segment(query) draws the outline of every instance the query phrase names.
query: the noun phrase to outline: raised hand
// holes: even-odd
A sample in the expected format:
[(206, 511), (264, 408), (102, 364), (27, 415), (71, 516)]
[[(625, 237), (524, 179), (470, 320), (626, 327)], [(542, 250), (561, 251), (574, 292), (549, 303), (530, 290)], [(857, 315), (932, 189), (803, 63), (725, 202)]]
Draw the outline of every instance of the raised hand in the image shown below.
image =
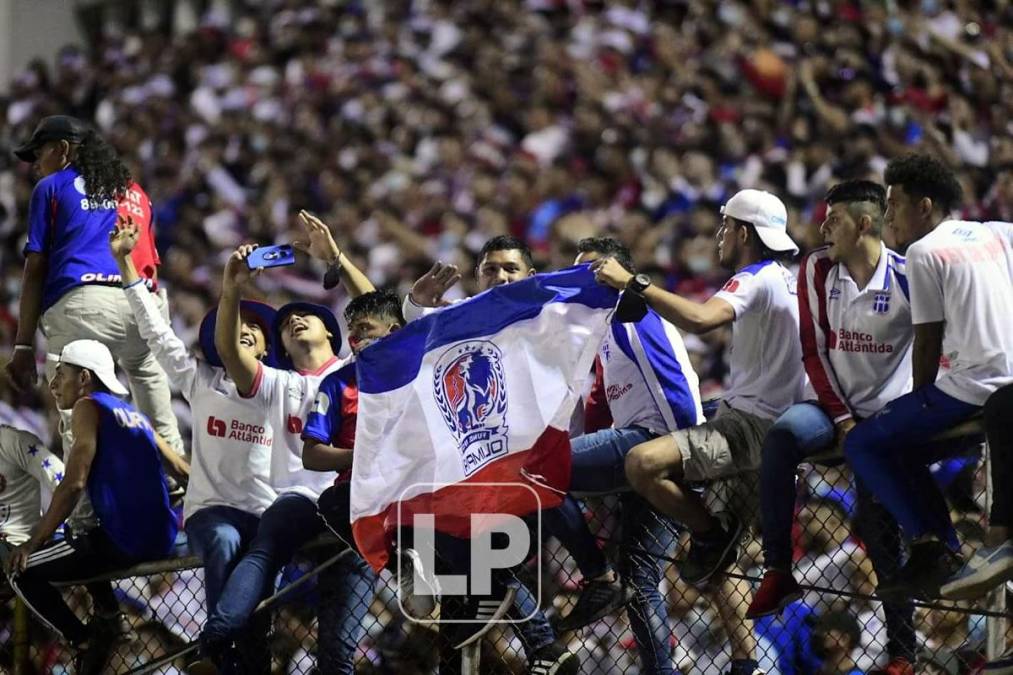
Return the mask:
[(423, 307), (439, 307), (449, 305), (447, 301), (443, 300), (444, 293), (462, 278), (456, 265), (447, 265), (441, 262), (436, 262), (431, 269), (414, 283), (410, 292), (410, 299), (417, 305)]
[(247, 259), (250, 255), (259, 245), (254, 244), (247, 244), (239, 247), (229, 258), (224, 270), (223, 283), (224, 287), (236, 287), (241, 285), (261, 271), (261, 269), (254, 271), (250, 270), (247, 263)]
[(129, 255), (135, 247), (139, 237), (139, 228), (129, 215), (125, 218), (121, 215), (117, 215), (117, 223), (114, 229), (110, 231), (109, 238), (110, 249), (115, 258), (123, 258)]
[(293, 241), (292, 245), (299, 250), (313, 257), (329, 263), (335, 262), (340, 257), (340, 251), (327, 225), (314, 215), (305, 210), (300, 210), (299, 216), (305, 227), (306, 238)]

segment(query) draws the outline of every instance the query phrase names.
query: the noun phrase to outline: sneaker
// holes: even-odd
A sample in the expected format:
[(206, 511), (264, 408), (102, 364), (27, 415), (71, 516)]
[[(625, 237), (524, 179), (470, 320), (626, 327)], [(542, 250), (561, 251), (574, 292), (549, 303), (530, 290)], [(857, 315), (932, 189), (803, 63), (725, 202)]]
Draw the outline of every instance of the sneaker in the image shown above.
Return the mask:
[(912, 663), (905, 657), (894, 657), (885, 667), (881, 669), (870, 671), (870, 675), (914, 675), (914, 668)]
[(942, 597), (951, 600), (973, 600), (983, 595), (992, 589), (1013, 578), (1013, 542), (1007, 541), (995, 547), (983, 547), (977, 550), (962, 568), (940, 590)]
[(725, 675), (765, 675), (765, 671), (759, 669), (758, 662), (752, 659), (734, 659), (731, 663), (730, 668)]
[(75, 672), (79, 675), (100, 675), (104, 670), (109, 657), (110, 645), (101, 646), (90, 641), (86, 645), (78, 649), (74, 659), (75, 667)]
[(472, 629), (465, 632), (466, 638), (454, 647), (460, 649), (480, 639), (490, 630), (493, 625), (504, 617), (514, 602), (517, 592), (516, 588), (512, 586), (499, 586), (494, 583), (494, 594), (489, 596), (471, 596), (466, 599), (467, 604), (465, 611)]
[(553, 643), (531, 654), (528, 664), (528, 675), (576, 675), (580, 668), (580, 661), (577, 655), (567, 650), (558, 643)]
[(633, 590), (622, 583), (617, 578), (611, 581), (603, 580), (586, 580), (582, 583), (583, 587), (574, 607), (568, 615), (559, 621), (556, 627), (558, 631), (566, 632), (580, 629), (612, 613), (625, 606), (633, 598)]
[(138, 639), (138, 635), (133, 629), (128, 616), (122, 612), (108, 615), (94, 615), (89, 624), (90, 628), (94, 627), (95, 630), (101, 630), (112, 638), (114, 643), (121, 644), (133, 641)]
[(747, 619), (755, 619), (765, 616), (779, 614), (786, 606), (802, 598), (802, 590), (790, 573), (779, 570), (771, 569), (765, 571), (760, 585), (755, 593), (745, 615)]
[(440, 596), (440, 586), (433, 572), (424, 568), (421, 556), (416, 549), (406, 548), (400, 551), (399, 558), (398, 599), (403, 610), (410, 619), (422, 620), (431, 616), (439, 602)]
[(702, 540), (697, 537), (692, 537), (687, 557), (676, 565), (684, 581), (692, 585), (702, 585), (714, 575), (727, 569), (738, 557), (738, 544), (743, 528), (741, 521), (731, 512), (722, 512), (714, 515), (718, 521), (718, 532), (715, 532), (712, 539)]
[(962, 559), (942, 542), (935, 540), (912, 544), (909, 559), (895, 576), (881, 583), (877, 590), (877, 595), (884, 600), (902, 601), (908, 599), (928, 600), (938, 598), (941, 585), (953, 576), (961, 567), (963, 563)]
[(982, 671), (982, 675), (1013, 675), (1013, 648), (995, 659), (987, 663)]

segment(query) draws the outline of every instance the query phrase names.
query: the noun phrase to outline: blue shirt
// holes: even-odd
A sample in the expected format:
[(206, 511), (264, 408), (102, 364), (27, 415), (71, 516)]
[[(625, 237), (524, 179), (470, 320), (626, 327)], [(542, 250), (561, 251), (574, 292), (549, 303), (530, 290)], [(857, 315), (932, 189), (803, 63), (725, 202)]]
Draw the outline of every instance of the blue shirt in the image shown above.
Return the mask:
[[(354, 443), (358, 404), (358, 391), (354, 361), (327, 376), (322, 380), (313, 406), (306, 419), (302, 435), (303, 440), (312, 439), (334, 447), (352, 449)], [(350, 480), (352, 470), (348, 469), (339, 473), (335, 483)]]
[[(115, 226), (118, 209), (131, 216), (140, 227), (141, 237), (138, 248), (145, 251), (153, 247), (153, 236), (151, 232), (150, 203), (137, 184), (131, 185), (126, 199), (119, 203), (113, 199), (93, 200), (86, 195), (84, 179), (75, 167), (70, 166), (41, 179), (34, 189), (30, 200), (28, 237), (24, 253), (39, 253), (47, 256), (48, 266), (43, 288), (42, 313), (70, 290), (84, 284), (119, 285), (120, 277), (118, 267), (109, 249), (108, 234)], [(138, 269), (142, 277), (151, 277), (155, 269), (146, 270), (139, 264)]]
[(121, 399), (106, 393), (95, 393), (90, 396), (99, 411), (96, 453), (89, 473), (87, 485), (88, 494), (101, 527), (113, 542), (126, 554), (139, 560), (163, 557), (171, 552), (178, 529), (177, 519), (170, 507), (165, 477), (151, 424), (146, 417)]

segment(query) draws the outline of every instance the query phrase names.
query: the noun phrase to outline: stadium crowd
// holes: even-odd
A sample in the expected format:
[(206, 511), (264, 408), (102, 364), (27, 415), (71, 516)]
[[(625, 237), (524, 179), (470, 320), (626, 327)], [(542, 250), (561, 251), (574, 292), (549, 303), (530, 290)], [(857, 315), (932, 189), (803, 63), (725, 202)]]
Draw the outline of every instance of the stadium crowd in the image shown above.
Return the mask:
[[(656, 286), (702, 303), (729, 280), (714, 242), (722, 225), (721, 209), (740, 189), (767, 189), (787, 205), (788, 234), (805, 254), (822, 245), (829, 187), (858, 178), (883, 183), (888, 161), (913, 151), (932, 155), (952, 169), (964, 195), (957, 212), (967, 221), (1013, 220), (1013, 8), (1002, 2), (616, 2), (490, 1), (357, 3), (283, 1), (202, 3), (196, 26), (143, 25), (141, 18), (105, 23), (90, 45), (63, 49), (54, 68), (38, 62), (19, 75), (0, 104), (0, 270), (0, 333), (6, 346), (15, 343), (33, 175), (12, 153), (46, 115), (65, 114), (92, 121), (150, 197), (160, 259), (158, 283), (168, 290), (172, 332), (196, 352), (202, 320), (223, 296), (223, 270), (241, 243), (282, 244), (304, 236), (303, 208), (328, 224), (349, 268), (361, 269), (368, 282), (404, 297), (436, 260), (456, 265), (464, 274), (444, 297), (466, 298), (484, 287), (475, 270), (483, 244), (500, 235), (514, 235), (530, 247), (536, 271), (558, 270), (572, 264), (587, 237), (614, 236)], [(752, 625), (759, 668), (812, 673), (849, 643), (861, 671), (885, 666), (891, 657), (880, 603), (809, 591), (778, 620), (764, 616)], [(800, 582), (873, 596), (876, 578), (856, 529), (860, 501), (848, 470), (816, 467), (805, 472), (792, 556)], [(681, 672), (722, 672), (730, 667), (733, 627), (716, 604), (667, 565), (662, 585)], [(980, 667), (983, 635), (981, 617), (926, 608), (916, 614), (920, 668), (956, 674)], [(204, 620), (203, 595), (185, 574), (150, 580), (141, 603), (161, 608), (133, 629), (166, 647), (197, 637)], [(373, 599), (359, 653), (378, 673), (409, 668), (402, 654), (428, 652), (422, 629), (406, 628), (390, 593)], [(618, 611), (568, 642), (587, 672), (637, 672), (643, 662), (627, 618)], [(297, 264), (256, 278), (259, 299), (277, 308), (295, 300), (325, 303), (340, 318), (353, 292), (320, 287), (327, 263), (300, 255)], [(945, 484), (967, 557), (984, 540), (981, 473), (968, 461), (937, 465), (935, 479)], [(720, 397), (729, 384), (731, 330), (724, 327), (683, 338), (703, 399)], [(45, 387), (28, 396), (0, 380), (0, 419), (59, 448), (55, 409)], [(292, 663), (276, 664), (284, 672), (305, 672), (317, 639), (312, 614), (295, 607), (275, 614), (275, 639)], [(547, 588), (563, 616), (580, 592), (573, 560), (552, 542)], [(508, 630), (494, 629), (483, 647), (513, 670), (524, 669), (524, 644)], [(189, 394), (173, 381), (173, 410), (188, 450), (192, 430)], [(614, 499), (596, 506), (595, 534), (610, 540), (617, 526)], [(765, 568), (758, 537), (749, 537), (737, 565), (759, 575)], [(50, 645), (48, 672), (67, 655)], [(882, 236), (891, 249), (903, 245), (888, 226)], [(136, 595), (129, 583), (119, 584), (121, 602)]]

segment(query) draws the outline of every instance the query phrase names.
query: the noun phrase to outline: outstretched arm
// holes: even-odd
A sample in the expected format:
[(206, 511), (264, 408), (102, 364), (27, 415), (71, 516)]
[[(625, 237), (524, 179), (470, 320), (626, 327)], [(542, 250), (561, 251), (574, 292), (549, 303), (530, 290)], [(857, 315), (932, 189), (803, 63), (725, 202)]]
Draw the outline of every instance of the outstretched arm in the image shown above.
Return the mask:
[[(663, 317), (683, 331), (700, 334), (734, 321), (735, 313), (731, 305), (720, 298), (714, 296), (703, 303), (692, 301), (652, 285), (645, 289), (643, 296), (649, 305)], [(601, 283), (623, 291), (633, 275), (624, 268), (614, 258), (601, 258), (592, 264), (596, 279)]]
[(307, 211), (303, 210), (298, 214), (306, 229), (306, 239), (295, 240), (292, 245), (315, 258), (322, 260), (331, 268), (337, 268), (340, 280), (352, 298), (356, 297), (375, 290), (374, 286), (362, 271), (357, 268), (354, 264), (338, 247), (328, 226), (315, 216)]
[(215, 339), (215, 344), (227, 372), (242, 395), (251, 395), (260, 366), (259, 361), (250, 353), (240, 348), (241, 322), (240, 308), (242, 284), (253, 276), (246, 261), (257, 245), (243, 245), (230, 256), (226, 265), (223, 277), (222, 296), (218, 306)]

